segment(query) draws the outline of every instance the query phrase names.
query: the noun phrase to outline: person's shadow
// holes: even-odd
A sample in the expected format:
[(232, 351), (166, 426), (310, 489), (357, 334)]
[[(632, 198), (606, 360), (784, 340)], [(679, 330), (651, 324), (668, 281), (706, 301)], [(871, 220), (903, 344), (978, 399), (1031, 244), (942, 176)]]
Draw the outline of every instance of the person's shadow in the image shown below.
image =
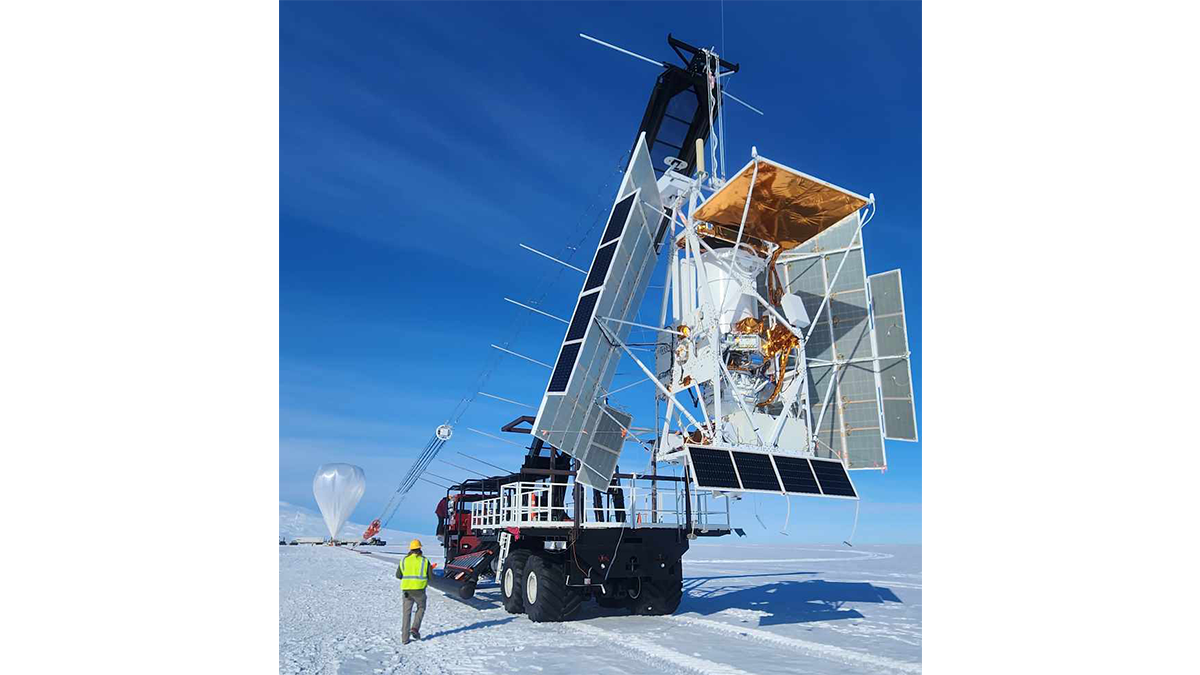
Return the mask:
[(471, 630), (506, 624), (517, 618), (515, 615), (499, 619), (480, 621), (472, 624), (438, 632), (425, 636), (421, 639), (428, 640), (437, 637), (441, 637)]

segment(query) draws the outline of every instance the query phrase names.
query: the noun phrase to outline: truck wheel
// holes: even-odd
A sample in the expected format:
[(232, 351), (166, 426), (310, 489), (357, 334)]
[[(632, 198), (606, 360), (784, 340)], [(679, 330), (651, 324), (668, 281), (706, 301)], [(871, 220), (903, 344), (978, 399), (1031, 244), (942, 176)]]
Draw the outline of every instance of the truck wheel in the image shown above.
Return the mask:
[(583, 595), (566, 585), (566, 571), (564, 565), (542, 555), (534, 554), (527, 562), (523, 584), (523, 599), (527, 614), (533, 622), (555, 622), (564, 620), (574, 614), (579, 608), (583, 599)]
[(504, 562), (504, 567), (499, 576), (503, 604), (506, 611), (513, 614), (519, 614), (525, 610), (522, 586), (527, 561), (530, 556), (530, 550), (518, 549), (510, 552)]
[(677, 610), (682, 598), (682, 576), (676, 578), (654, 582), (644, 580), (636, 597), (631, 592), (631, 601), (630, 608), (633, 614), (640, 615), (667, 615), (672, 614)]
[(597, 596), (596, 599), (598, 606), (605, 608), (620, 608), (627, 607), (629, 603), (628, 598), (621, 598), (610, 596)]

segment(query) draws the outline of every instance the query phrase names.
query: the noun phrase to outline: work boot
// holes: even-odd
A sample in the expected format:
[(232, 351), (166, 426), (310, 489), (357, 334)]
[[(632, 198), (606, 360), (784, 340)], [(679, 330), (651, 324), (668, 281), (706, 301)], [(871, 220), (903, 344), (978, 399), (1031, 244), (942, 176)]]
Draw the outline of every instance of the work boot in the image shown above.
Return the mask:
[(411, 630), (411, 635), (413, 639), (420, 640), (421, 638), (418, 630), (414, 628), (414, 629)]

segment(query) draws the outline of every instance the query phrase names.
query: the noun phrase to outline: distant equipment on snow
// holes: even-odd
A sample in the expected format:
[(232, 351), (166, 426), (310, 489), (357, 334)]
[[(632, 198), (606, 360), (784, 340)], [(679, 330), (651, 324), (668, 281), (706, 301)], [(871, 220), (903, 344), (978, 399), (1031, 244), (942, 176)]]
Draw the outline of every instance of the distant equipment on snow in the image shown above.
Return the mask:
[(313, 493), (329, 532), (331, 539), (336, 539), (337, 535), (357, 505), (365, 491), (365, 474), (360, 467), (344, 463), (332, 463), (323, 465), (318, 469), (313, 481)]

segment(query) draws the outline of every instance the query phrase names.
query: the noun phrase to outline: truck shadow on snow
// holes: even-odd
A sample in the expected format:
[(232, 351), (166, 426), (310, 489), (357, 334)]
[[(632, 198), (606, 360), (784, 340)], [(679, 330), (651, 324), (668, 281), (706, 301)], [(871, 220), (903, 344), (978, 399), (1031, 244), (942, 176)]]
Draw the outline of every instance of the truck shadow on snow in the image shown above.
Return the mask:
[(863, 618), (861, 607), (845, 608), (846, 604), (902, 602), (892, 590), (864, 582), (834, 582), (821, 580), (783, 581), (752, 587), (709, 586), (705, 582), (726, 577), (686, 579), (684, 597), (678, 612), (711, 615), (727, 610), (738, 610), (758, 616), (758, 624), (762, 626)]
[[(712, 615), (729, 610), (757, 617), (761, 626), (866, 618), (860, 607), (846, 608), (846, 604), (879, 604), (902, 601), (891, 589), (864, 582), (839, 582), (819, 580), (785, 580), (752, 587), (715, 585), (710, 582), (726, 579), (743, 579), (763, 576), (778, 577), (786, 575), (813, 575), (817, 572), (774, 573), (697, 577), (685, 578), (684, 597), (676, 614)], [(498, 586), (488, 585), (479, 588), (475, 597), (467, 601), (457, 600), (481, 609), (501, 607), (501, 598)], [(603, 608), (588, 601), (569, 621), (584, 620), (601, 617), (629, 615), (626, 610), (618, 608)], [(446, 632), (457, 632), (504, 623), (516, 617), (500, 620), (483, 622)]]

